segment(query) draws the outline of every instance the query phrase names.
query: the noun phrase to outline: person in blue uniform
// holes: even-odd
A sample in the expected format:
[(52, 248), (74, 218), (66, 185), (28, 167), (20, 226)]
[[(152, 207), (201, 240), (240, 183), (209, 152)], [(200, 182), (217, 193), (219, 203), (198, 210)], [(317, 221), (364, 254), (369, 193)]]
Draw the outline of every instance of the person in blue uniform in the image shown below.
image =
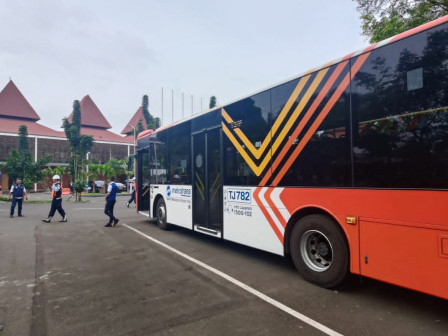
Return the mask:
[(65, 212), (63, 208), (62, 207), (62, 190), (60, 180), (60, 176), (58, 175), (54, 175), (52, 179), (53, 179), (53, 184), (51, 188), (52, 190), (52, 199), (51, 208), (47, 218), (46, 219), (42, 219), (43, 222), (50, 222), (56, 211), (57, 210), (62, 217), (62, 219), (58, 222), (67, 222), (67, 217)]
[(18, 215), (19, 217), (23, 217), (22, 212), (22, 206), (23, 198), (28, 199), (27, 193), (26, 192), (26, 188), (22, 185), (21, 181), (22, 182), (20, 178), (16, 178), (16, 183), (12, 185), (10, 191), (8, 199), (8, 201), (10, 200), (12, 195), (12, 203), (10, 213), (10, 218), (13, 218), (16, 205), (17, 203), (18, 207)]
[(104, 212), (109, 218), (109, 220), (105, 227), (111, 227), (117, 225), (119, 219), (116, 218), (113, 213), (115, 202), (116, 204), (116, 196), (118, 189), (117, 185), (115, 183), (115, 177), (111, 177), (110, 180), (111, 181), (108, 186), (107, 190), (106, 199), (106, 203)]

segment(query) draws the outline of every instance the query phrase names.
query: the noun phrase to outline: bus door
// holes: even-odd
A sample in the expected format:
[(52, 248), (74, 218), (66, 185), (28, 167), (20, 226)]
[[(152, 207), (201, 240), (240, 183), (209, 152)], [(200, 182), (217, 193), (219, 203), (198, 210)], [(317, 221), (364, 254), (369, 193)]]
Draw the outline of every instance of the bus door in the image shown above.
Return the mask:
[(149, 216), (149, 209), (150, 187), (150, 152), (148, 148), (138, 151), (137, 160), (138, 164), (137, 176), (136, 182), (137, 186), (137, 207), (138, 211), (144, 214)]
[(222, 135), (221, 128), (215, 128), (206, 130), (193, 134), (192, 143), (192, 151), (193, 155), (192, 162), (194, 168), (193, 172), (193, 219), (194, 229), (206, 233), (216, 236), (221, 237), (223, 212), (222, 191), (221, 147)]

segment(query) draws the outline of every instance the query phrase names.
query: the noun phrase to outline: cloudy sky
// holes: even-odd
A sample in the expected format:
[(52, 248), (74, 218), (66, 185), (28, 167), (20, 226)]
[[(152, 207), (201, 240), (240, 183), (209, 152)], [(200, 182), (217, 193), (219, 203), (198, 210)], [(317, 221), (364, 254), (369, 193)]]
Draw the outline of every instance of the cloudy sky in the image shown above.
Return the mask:
[(163, 90), (163, 124), (182, 118), (182, 92), (184, 95), (184, 115), (192, 114), (191, 101), (193, 95), (193, 114), (198, 112), (208, 106), (210, 96), (215, 95), (221, 105), (230, 102), (298, 75), (305, 71), (367, 46), (368, 42), (361, 34), (359, 15), (353, 0), (227, 0), (223, 1), (205, 0), (134, 0), (130, 1), (104, 0), (0, 0), (0, 90), (12, 79), (42, 119), (40, 123), (53, 128), (59, 128), (63, 117), (71, 114), (73, 101), (89, 94), (113, 127), (111, 131), (120, 132), (141, 104), (142, 95), (147, 94), (150, 100), (150, 113), (162, 118), (162, 86)]

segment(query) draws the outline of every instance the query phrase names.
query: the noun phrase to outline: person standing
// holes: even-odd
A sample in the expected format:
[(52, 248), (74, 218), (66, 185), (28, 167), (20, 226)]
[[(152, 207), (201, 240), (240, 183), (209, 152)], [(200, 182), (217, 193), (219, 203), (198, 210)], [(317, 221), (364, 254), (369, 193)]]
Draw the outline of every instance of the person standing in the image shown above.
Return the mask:
[(67, 222), (67, 217), (65, 212), (63, 208), (62, 207), (62, 190), (60, 180), (60, 176), (58, 175), (54, 175), (52, 179), (53, 179), (53, 184), (51, 188), (52, 190), (52, 199), (51, 208), (47, 218), (46, 219), (42, 219), (43, 222), (50, 222), (56, 211), (57, 210), (62, 217), (62, 219), (58, 222)]
[(131, 179), (130, 184), (131, 197), (127, 203), (126, 204), (127, 208), (133, 201), (135, 204), (135, 191), (136, 187), (135, 182), (135, 177)]
[(113, 213), (115, 202), (116, 204), (116, 196), (118, 189), (117, 185), (115, 183), (115, 177), (111, 177), (110, 180), (111, 181), (108, 186), (107, 190), (106, 199), (106, 203), (104, 212), (109, 218), (109, 222), (104, 226), (107, 227), (111, 227), (117, 225), (119, 219), (116, 218)]
[(26, 192), (26, 188), (22, 185), (22, 182), (20, 178), (16, 178), (16, 183), (12, 185), (10, 191), (8, 199), (8, 201), (10, 200), (12, 195), (12, 203), (10, 213), (10, 218), (13, 218), (16, 205), (17, 203), (18, 207), (18, 217), (23, 217), (22, 212), (22, 206), (23, 198), (24, 196), (27, 201), (28, 197)]

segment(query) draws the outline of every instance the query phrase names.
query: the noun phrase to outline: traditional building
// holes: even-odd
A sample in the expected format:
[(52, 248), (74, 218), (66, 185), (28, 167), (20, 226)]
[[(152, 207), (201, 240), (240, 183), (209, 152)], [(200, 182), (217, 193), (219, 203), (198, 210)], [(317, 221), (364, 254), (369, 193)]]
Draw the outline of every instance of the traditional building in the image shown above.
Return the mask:
[[(18, 130), (21, 125), (27, 126), (30, 151), (35, 161), (49, 154), (53, 155), (53, 159), (49, 166), (68, 166), (70, 158), (70, 148), (64, 131), (54, 130), (38, 123), (40, 117), (32, 107), (11, 79), (0, 93), (0, 163), (4, 163), (10, 156), (11, 151), (18, 148)], [(123, 159), (133, 153), (134, 142), (132, 136), (121, 136), (110, 131), (111, 126), (88, 94), (80, 101), (81, 111), (81, 134), (93, 135), (94, 143), (87, 159), (93, 159), (100, 163), (105, 163), (112, 158)], [(10, 183), (6, 172), (0, 172), (0, 184), (3, 190), (9, 189)], [(33, 189), (37, 191), (46, 187), (36, 184)], [(63, 183), (68, 185), (69, 179), (68, 175), (64, 177)], [(67, 118), (71, 120), (71, 115)]]
[(136, 135), (137, 130), (136, 129), (139, 122), (141, 122), (142, 126), (143, 126), (143, 130), (148, 130), (147, 126), (143, 112), (143, 111), (142, 107), (139, 107), (139, 108), (128, 123), (124, 128), (121, 133), (122, 134), (124, 135), (133, 142), (136, 137), (137, 133)]

